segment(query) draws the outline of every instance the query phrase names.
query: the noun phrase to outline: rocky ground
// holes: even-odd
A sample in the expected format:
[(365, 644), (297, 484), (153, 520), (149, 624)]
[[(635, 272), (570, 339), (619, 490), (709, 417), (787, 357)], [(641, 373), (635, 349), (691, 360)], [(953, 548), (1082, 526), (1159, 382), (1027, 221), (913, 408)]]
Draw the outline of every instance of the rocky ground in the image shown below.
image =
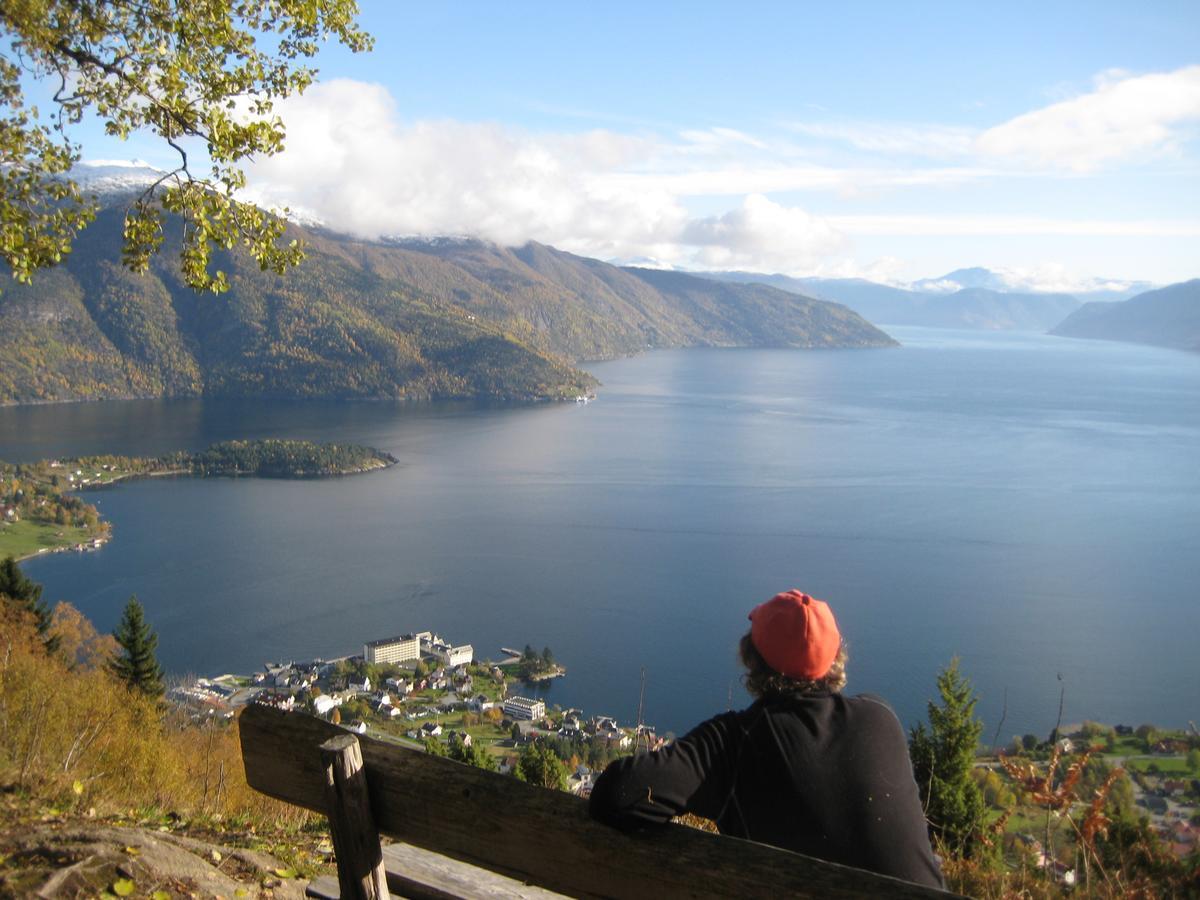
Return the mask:
[(110, 897), (152, 898), (158, 900), (173, 898), (281, 898), (299, 900), (310, 877), (332, 870), (327, 834), (305, 831), (270, 834), (208, 822), (201, 825), (167, 817), (136, 821), (50, 814), (21, 815), (9, 801), (0, 822), (0, 897), (79, 898)]

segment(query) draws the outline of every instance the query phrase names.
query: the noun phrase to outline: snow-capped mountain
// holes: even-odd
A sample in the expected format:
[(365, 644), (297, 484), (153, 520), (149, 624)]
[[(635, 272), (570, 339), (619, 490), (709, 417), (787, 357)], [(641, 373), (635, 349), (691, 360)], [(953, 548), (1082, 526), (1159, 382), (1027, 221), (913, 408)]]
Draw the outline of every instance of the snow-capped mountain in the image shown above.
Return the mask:
[(1070, 294), (1083, 301), (1120, 301), (1150, 289), (1154, 286), (1148, 282), (1074, 276), (1055, 267), (1030, 271), (994, 270), (981, 267), (970, 267), (956, 270), (936, 278), (921, 279), (908, 285), (909, 290), (920, 293), (935, 294), (949, 294), (968, 289), (980, 289), (1004, 293), (1055, 294)]
[(139, 160), (131, 161), (106, 161), (80, 162), (70, 170), (69, 177), (79, 185), (86, 192), (103, 195), (141, 191), (163, 177), (167, 173)]

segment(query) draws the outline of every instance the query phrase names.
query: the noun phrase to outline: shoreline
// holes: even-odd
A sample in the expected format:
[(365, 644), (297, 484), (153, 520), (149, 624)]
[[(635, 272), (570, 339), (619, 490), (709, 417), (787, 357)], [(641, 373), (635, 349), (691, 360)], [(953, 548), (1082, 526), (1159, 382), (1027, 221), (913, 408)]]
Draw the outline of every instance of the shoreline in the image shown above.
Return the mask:
[[(33, 496), (41, 498), (40, 507), (53, 500), (62, 515), (60, 498), (73, 497), (80, 503), (85, 492), (110, 487), (125, 481), (155, 478), (257, 478), (303, 481), (352, 476), (387, 469), (400, 463), (391, 453), (368, 447), (296, 441), (226, 441), (196, 453), (182, 451), (157, 457), (125, 457), (103, 454), (65, 459), (43, 459), (28, 463), (0, 463), (12, 470), (14, 489), (12, 498), (0, 493), (0, 502), (11, 513), (20, 512), (2, 524), (7, 528), (27, 523), (25, 528), (34, 532), (22, 540), (32, 540), (37, 544), (30, 552), (1, 554), (20, 562), (53, 553), (98, 551), (113, 538), (112, 524), (104, 520), (95, 504), (84, 504), (84, 511), (94, 516), (95, 526), (52, 522), (41, 518), (27, 518), (25, 488), (16, 491), (16, 474), (22, 467), (36, 471), (22, 477), (38, 486)], [(351, 457), (369, 455), (367, 461), (334, 469), (305, 469), (301, 463), (291, 470), (271, 471), (272, 461), (254, 457), (253, 453), (274, 449), (278, 444), (290, 445), (286, 451), (313, 459), (322, 451), (349, 452)], [(43, 527), (85, 529), (84, 540), (73, 540), (67, 543), (43, 543), (35, 529)], [(218, 454), (218, 463), (226, 462), (232, 455), (234, 462), (225, 468), (208, 472), (205, 454)], [(95, 477), (76, 482), (85, 460), (106, 459), (118, 462), (91, 462), (87, 470), (97, 469)], [(244, 451), (252, 453), (249, 461), (259, 463), (256, 469), (239, 469)], [(158, 464), (177, 460), (191, 463), (167, 468), (149, 468)], [(70, 483), (59, 488), (64, 471)]]

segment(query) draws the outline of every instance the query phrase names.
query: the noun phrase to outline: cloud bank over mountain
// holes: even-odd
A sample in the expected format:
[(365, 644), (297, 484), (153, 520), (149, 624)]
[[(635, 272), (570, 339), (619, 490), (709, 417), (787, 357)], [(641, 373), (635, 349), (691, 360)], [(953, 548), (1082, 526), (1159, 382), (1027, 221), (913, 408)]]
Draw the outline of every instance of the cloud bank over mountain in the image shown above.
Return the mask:
[[(1200, 234), (1200, 219), (1151, 219), (1120, 214), (1063, 216), (1040, 212), (1018, 213), (986, 205), (975, 197), (1004, 191), (1000, 184), (1084, 177), (1163, 156), (1186, 156), (1200, 120), (1200, 65), (1140, 76), (1111, 70), (1096, 77), (1091, 89), (987, 127), (835, 120), (777, 122), (761, 134), (720, 126), (672, 129), (627, 125), (630, 130), (536, 131), (495, 122), (443, 119), (409, 120), (385, 86), (344, 78), (323, 83), (279, 106), (288, 130), (287, 150), (250, 166), (253, 199), (270, 206), (288, 206), (305, 219), (363, 238), (465, 234), (513, 247), (531, 239), (602, 260), (652, 260), (662, 266), (701, 269), (741, 268), (804, 275), (885, 277), (906, 267), (901, 253), (878, 252), (883, 238), (991, 236), (1037, 248), (1037, 237), (1118, 239), (1189, 238)], [(1106, 273), (1066, 271), (1074, 267), (1044, 254), (1023, 264), (1053, 270), (1057, 285)], [(978, 259), (994, 268), (1022, 264), (1011, 259)]]

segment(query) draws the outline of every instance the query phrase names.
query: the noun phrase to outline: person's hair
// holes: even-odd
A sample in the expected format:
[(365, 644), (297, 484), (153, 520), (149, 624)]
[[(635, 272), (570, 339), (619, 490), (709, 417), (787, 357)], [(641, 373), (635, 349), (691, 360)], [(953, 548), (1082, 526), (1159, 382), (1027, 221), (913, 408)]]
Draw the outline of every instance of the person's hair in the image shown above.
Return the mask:
[(820, 691), (839, 691), (846, 685), (846, 670), (847, 652), (845, 642), (841, 643), (837, 654), (829, 669), (822, 677), (815, 679), (800, 679), (789, 677), (771, 668), (753, 644), (751, 633), (747, 632), (742, 638), (739, 645), (739, 656), (746, 669), (742, 679), (748, 691), (757, 698), (772, 694), (809, 693)]

